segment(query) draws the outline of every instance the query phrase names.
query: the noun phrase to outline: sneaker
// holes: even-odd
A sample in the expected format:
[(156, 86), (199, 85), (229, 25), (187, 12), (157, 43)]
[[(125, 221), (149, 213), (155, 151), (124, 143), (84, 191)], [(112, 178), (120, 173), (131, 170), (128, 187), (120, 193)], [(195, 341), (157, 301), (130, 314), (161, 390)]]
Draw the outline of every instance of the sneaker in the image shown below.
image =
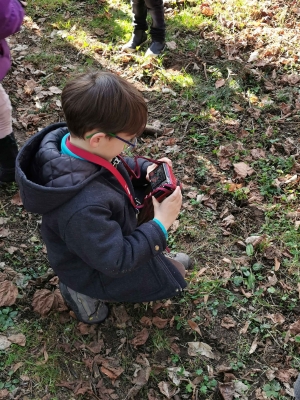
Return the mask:
[(150, 46), (147, 50), (145, 54), (145, 57), (151, 56), (152, 57), (156, 57), (160, 55), (163, 51), (165, 47), (165, 42), (157, 42), (153, 41)]
[(131, 38), (129, 42), (128, 42), (122, 47), (122, 51), (129, 52), (127, 53), (134, 52), (135, 52), (137, 48), (138, 47), (145, 43), (147, 40), (147, 35), (145, 31), (141, 30), (138, 30), (133, 33)]
[(78, 320), (87, 324), (96, 324), (101, 322), (105, 320), (108, 315), (108, 307), (104, 303), (104, 302), (98, 299), (92, 298), (86, 295), (79, 293), (68, 287), (60, 281), (59, 286), (60, 292), (66, 303), (74, 312)]
[(182, 263), (186, 270), (192, 269), (191, 268), (193, 265), (192, 259), (185, 253), (175, 253), (175, 254), (170, 253), (166, 256), (176, 261)]

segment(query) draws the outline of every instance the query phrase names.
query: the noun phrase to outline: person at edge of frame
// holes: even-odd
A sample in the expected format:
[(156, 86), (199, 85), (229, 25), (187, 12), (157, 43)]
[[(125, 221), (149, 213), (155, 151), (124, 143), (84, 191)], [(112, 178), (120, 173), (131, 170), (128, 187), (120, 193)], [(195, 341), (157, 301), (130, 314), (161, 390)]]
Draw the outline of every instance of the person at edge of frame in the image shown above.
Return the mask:
[[(171, 259), (163, 254), (167, 244), (168, 230), (179, 214), (182, 201), (181, 189), (179, 185), (172, 194), (160, 203), (153, 197), (154, 218), (138, 226), (136, 209), (114, 175), (107, 169), (75, 154), (78, 148), (89, 154), (98, 156), (112, 164), (124, 178), (132, 195), (149, 183), (149, 174), (157, 165), (139, 157), (140, 178), (131, 180), (127, 171), (118, 155), (124, 150), (124, 146), (134, 147), (147, 122), (147, 106), (141, 93), (130, 83), (118, 76), (108, 72), (92, 72), (78, 76), (67, 83), (62, 93), (62, 106), (67, 122), (51, 125), (31, 137), (17, 155), (16, 176), (24, 206), (29, 212), (42, 214), (41, 231), (51, 266), (60, 279), (60, 291), (67, 304), (80, 321), (91, 324), (103, 321), (108, 316), (108, 302), (145, 302), (173, 297), (181, 293), (186, 286), (185, 272), (191, 265), (191, 259), (184, 253), (178, 253)], [(135, 160), (125, 156), (126, 163), (133, 169)], [(171, 159), (161, 159), (171, 165)]]
[(9, 46), (5, 39), (19, 30), (22, 24), (24, 16), (24, 11), (23, 7), (27, 3), (16, 0), (0, 0), (0, 182), (11, 182), (15, 180), (15, 162), (18, 151), (17, 144), (13, 133), (12, 124), (12, 106), (8, 95), (4, 89), (1, 83), (11, 67), (11, 62)]

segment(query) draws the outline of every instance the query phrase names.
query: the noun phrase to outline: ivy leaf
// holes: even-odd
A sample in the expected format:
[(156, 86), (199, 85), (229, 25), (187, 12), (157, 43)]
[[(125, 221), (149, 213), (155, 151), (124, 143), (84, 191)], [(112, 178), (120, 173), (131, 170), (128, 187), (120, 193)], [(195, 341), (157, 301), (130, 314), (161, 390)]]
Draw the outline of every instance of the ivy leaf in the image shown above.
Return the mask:
[(249, 257), (253, 255), (254, 251), (253, 245), (251, 243), (247, 245), (246, 248), (246, 252)]

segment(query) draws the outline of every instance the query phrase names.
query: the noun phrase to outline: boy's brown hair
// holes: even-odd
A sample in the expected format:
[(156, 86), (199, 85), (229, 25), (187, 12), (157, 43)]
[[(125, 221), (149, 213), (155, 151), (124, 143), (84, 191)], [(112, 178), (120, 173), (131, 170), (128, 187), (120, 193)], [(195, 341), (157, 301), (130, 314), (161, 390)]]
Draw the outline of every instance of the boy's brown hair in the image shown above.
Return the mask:
[(96, 129), (105, 133), (117, 133), (124, 132), (130, 135), (135, 135), (139, 136), (144, 130), (147, 120), (147, 107), (144, 99), (140, 92), (131, 84), (124, 79), (109, 72), (90, 72), (92, 73), (82, 74), (68, 82), (62, 92), (62, 106), (68, 127), (72, 135), (83, 139), (86, 132)]

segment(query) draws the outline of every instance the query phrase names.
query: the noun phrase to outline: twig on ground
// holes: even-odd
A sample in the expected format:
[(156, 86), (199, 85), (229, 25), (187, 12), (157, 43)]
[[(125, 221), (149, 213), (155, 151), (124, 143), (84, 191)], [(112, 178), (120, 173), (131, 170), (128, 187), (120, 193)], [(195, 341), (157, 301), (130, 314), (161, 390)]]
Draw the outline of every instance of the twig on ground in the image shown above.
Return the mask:
[(204, 62), (202, 62), (204, 73), (206, 80), (207, 82), (208, 80), (206, 68), (206, 63)]
[(158, 136), (162, 136), (163, 134), (163, 130), (160, 129), (155, 127), (155, 126), (150, 125), (146, 125), (146, 126), (143, 133), (144, 135), (148, 135), (157, 137)]

